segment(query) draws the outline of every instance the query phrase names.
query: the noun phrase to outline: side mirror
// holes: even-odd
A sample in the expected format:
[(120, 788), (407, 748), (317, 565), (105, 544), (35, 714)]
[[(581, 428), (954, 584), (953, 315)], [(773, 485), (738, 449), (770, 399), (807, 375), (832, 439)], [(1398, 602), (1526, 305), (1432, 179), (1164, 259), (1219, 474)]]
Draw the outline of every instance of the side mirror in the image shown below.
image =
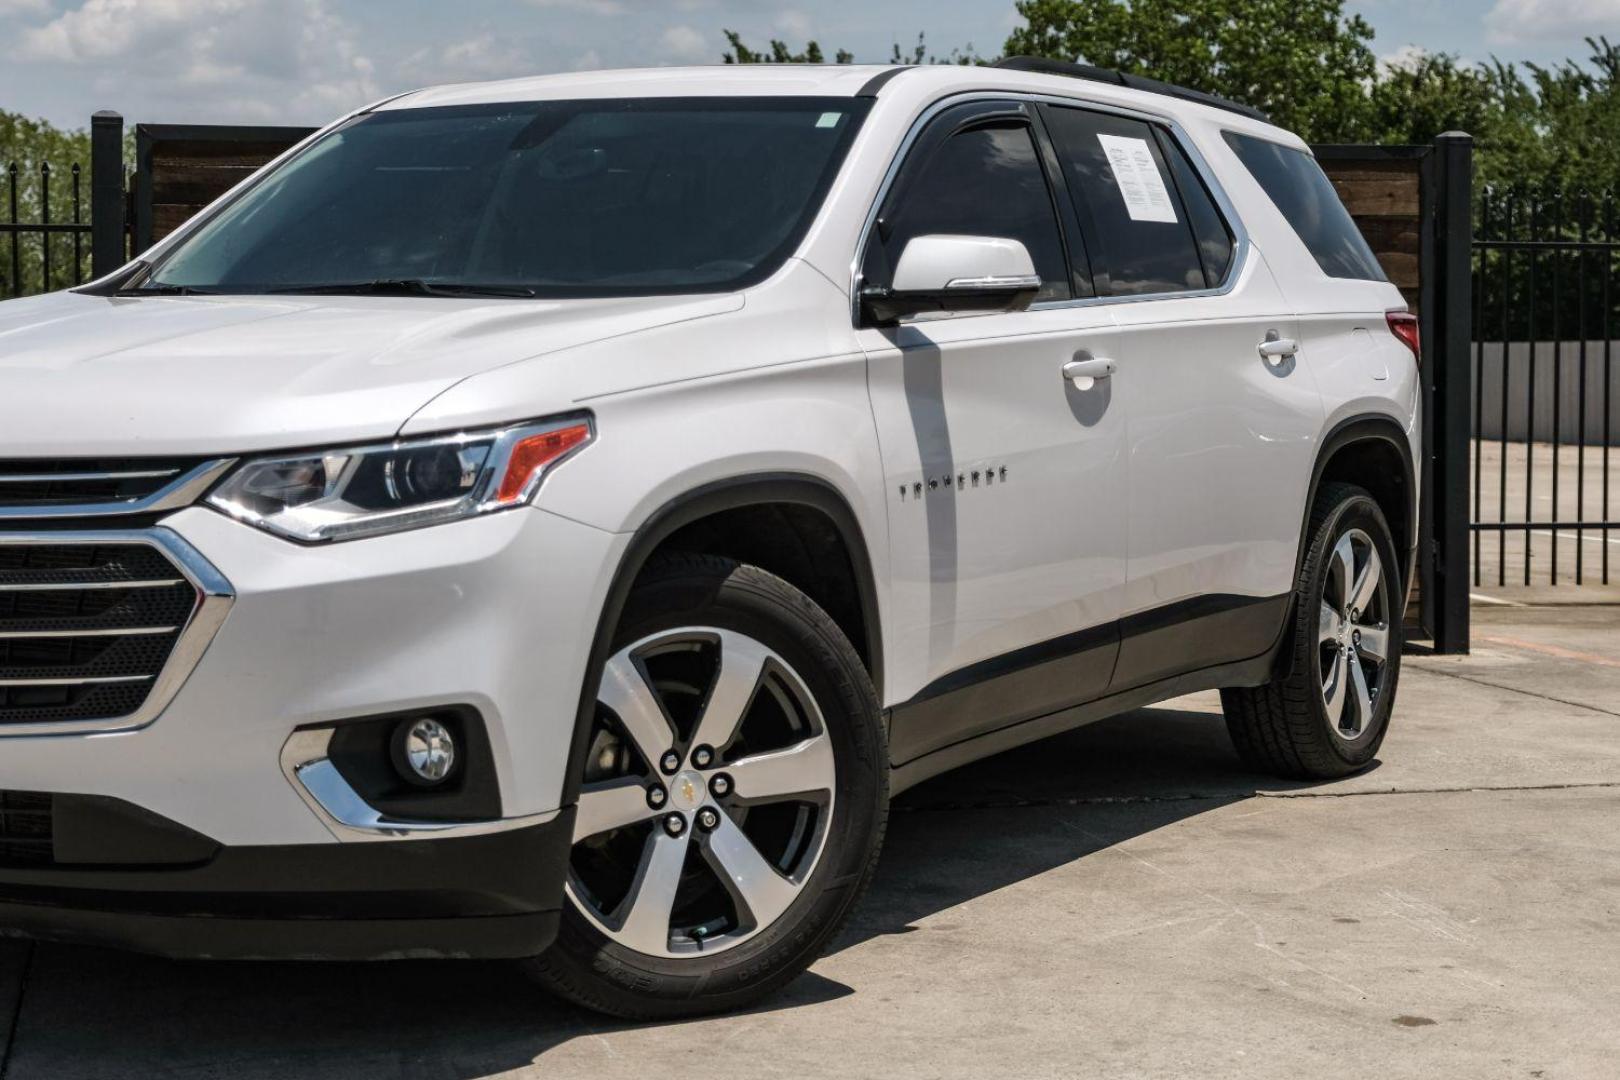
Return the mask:
[(1034, 300), (1042, 283), (1025, 246), (1019, 241), (1006, 238), (953, 235), (926, 235), (911, 239), (900, 255), (892, 286), (865, 287), (860, 296), (863, 319), (867, 325), (888, 326), (908, 316), (930, 312), (990, 312), (1023, 310)]

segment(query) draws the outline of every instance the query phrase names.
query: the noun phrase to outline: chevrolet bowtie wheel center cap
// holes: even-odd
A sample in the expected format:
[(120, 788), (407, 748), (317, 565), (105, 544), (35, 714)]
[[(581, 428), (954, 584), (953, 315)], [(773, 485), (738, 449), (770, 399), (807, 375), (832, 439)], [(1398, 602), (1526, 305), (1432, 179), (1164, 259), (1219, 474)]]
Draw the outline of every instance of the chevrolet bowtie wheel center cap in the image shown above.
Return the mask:
[(670, 803), (673, 808), (689, 811), (697, 809), (706, 797), (706, 785), (701, 775), (693, 771), (684, 771), (672, 779), (670, 786)]

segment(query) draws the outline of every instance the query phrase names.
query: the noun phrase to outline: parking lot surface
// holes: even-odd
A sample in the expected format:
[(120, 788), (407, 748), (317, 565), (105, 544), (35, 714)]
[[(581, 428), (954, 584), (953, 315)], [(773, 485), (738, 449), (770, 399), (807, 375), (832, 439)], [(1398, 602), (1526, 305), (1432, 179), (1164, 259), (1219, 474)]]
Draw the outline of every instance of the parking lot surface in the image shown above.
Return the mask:
[(1376, 768), (1342, 783), (1285, 785), (1244, 773), (1228, 746), (1215, 694), (1198, 695), (1093, 726), (930, 781), (897, 803), (877, 884), (833, 950), (786, 992), (749, 1014), (664, 1025), (620, 1024), (554, 1003), (505, 964), (332, 965), (174, 963), (83, 949), (0, 941), (0, 1079), (169, 1076), (253, 1078), (770, 1077), (1615, 1077), (1620, 1053), (1620, 608), (1487, 607), (1475, 610), (1475, 653), (1467, 658), (1407, 657), (1395, 723)]

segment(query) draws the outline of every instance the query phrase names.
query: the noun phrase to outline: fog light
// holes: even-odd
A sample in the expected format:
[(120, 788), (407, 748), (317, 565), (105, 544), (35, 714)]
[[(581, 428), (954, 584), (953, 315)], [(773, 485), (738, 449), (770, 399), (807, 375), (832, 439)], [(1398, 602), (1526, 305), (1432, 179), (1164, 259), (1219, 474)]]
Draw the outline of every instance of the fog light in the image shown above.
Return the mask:
[(445, 725), (430, 716), (402, 722), (397, 729), (394, 741), (396, 766), (407, 781), (420, 786), (434, 786), (443, 782), (453, 770), (457, 755), (455, 740)]

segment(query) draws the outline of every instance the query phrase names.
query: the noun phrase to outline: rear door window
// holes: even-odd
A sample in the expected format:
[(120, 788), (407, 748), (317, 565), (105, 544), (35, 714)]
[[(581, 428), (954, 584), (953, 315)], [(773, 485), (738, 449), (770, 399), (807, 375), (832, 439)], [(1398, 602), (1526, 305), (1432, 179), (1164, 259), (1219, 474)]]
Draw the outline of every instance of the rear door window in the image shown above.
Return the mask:
[(1311, 253), (1325, 275), (1338, 278), (1384, 281), (1388, 278), (1325, 174), (1310, 153), (1249, 135), (1227, 132), (1225, 139)]
[(1208, 192), (1174, 140), (1154, 126), (1140, 120), (1078, 108), (1052, 106), (1044, 113), (1084, 234), (1098, 296), (1170, 294), (1216, 287), (1225, 276), (1232, 258), (1232, 235)]

